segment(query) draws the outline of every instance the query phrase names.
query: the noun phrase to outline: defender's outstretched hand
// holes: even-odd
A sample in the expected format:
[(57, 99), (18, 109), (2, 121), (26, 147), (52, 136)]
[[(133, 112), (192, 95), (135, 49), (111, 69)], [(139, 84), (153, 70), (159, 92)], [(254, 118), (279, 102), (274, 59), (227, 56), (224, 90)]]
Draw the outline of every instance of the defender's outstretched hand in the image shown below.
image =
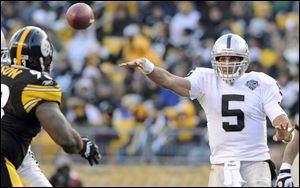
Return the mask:
[(151, 73), (154, 69), (154, 67), (153, 63), (151, 63), (148, 59), (144, 58), (137, 58), (139, 59), (135, 59), (135, 60), (120, 64), (120, 68), (121, 67), (138, 68), (141, 71), (146, 75)]

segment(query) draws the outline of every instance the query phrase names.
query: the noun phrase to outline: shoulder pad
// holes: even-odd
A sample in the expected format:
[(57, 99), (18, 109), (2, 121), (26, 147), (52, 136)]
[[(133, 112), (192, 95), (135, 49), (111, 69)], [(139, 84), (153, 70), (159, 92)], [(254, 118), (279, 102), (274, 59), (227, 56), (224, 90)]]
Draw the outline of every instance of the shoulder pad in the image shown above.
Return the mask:
[(268, 75), (262, 72), (253, 72), (255, 71), (251, 72), (251, 77), (253, 77), (257, 79), (258, 79), (259, 82), (266, 85), (271, 85), (276, 84), (277, 81), (275, 79)]
[(61, 103), (61, 99), (62, 93), (60, 85), (53, 80), (50, 76), (45, 73), (33, 70), (29, 70), (30, 77), (29, 80), (24, 81), (26, 84), (23, 90), (21, 98), (23, 106), (27, 113), (28, 112), (29, 112), (41, 102), (39, 101), (45, 101)]

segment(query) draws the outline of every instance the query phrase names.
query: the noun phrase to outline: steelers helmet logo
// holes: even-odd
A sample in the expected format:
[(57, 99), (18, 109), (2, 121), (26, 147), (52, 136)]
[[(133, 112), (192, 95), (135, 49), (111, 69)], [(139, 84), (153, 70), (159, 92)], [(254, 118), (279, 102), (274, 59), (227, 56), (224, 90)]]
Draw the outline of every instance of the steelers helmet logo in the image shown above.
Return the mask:
[(41, 52), (44, 57), (46, 57), (50, 55), (52, 53), (52, 49), (50, 44), (48, 40), (43, 40), (41, 43)]

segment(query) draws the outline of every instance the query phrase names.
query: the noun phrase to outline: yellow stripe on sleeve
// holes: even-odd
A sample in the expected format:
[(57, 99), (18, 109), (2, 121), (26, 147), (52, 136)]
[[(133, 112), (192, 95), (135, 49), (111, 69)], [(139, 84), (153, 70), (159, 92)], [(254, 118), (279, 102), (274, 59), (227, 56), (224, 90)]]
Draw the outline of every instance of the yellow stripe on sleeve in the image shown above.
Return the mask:
[(26, 88), (37, 88), (46, 89), (50, 88), (54, 89), (52, 88), (60, 89), (60, 86), (58, 84), (53, 86), (47, 86), (37, 85), (31, 84), (27, 84)]
[(21, 99), (22, 101), (23, 106), (27, 113), (29, 113), (38, 103), (38, 102), (43, 100), (45, 101), (56, 102), (61, 103), (61, 99), (62, 95), (61, 89), (59, 85), (52, 86), (48, 86), (32, 85), (28, 84), (23, 90)]

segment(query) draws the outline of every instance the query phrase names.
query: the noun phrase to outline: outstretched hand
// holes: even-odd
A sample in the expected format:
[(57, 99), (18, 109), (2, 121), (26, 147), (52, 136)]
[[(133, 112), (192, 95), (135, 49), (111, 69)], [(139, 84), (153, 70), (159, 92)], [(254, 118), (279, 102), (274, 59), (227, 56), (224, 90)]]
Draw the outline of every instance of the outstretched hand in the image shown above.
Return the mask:
[(283, 141), (287, 142), (291, 141), (292, 137), (292, 133), (295, 128), (294, 126), (292, 129), (288, 130), (289, 125), (288, 123), (286, 124), (281, 124), (275, 127), (276, 131), (276, 133), (273, 137), (273, 140), (276, 141)]
[(87, 138), (88, 137), (82, 137), (83, 147), (82, 151), (80, 153), (83, 158), (87, 159), (90, 165), (93, 166), (93, 164), (98, 164), (101, 157), (98, 146)]
[(120, 65), (118, 66), (123, 67), (135, 68), (142, 65), (140, 65), (140, 60), (138, 59), (131, 61), (120, 64)]
[(148, 59), (144, 58), (137, 58), (139, 59), (135, 59), (135, 60), (120, 64), (119, 66), (121, 67), (136, 68), (137, 68), (145, 74), (149, 74), (153, 71), (154, 67), (154, 66)]

